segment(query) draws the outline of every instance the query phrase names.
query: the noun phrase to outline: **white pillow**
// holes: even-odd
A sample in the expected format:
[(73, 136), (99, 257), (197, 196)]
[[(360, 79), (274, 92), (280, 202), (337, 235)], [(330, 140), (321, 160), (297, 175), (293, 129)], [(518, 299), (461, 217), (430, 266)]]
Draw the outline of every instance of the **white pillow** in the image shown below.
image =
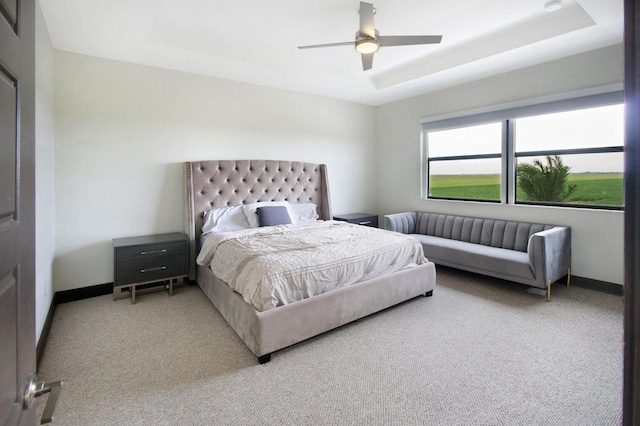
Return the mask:
[[(286, 201), (266, 201), (262, 202), (259, 202), (248, 204), (243, 205), (244, 213), (249, 225), (253, 228), (258, 228), (259, 224), (258, 217), (256, 212), (257, 208), (261, 207), (272, 206), (285, 206), (289, 207), (289, 203)], [(293, 217), (291, 222), (293, 222)]]
[(288, 208), (290, 217), (293, 223), (299, 223), (317, 220), (319, 217), (317, 213), (317, 205), (313, 203), (298, 203), (296, 204), (289, 204)]
[(249, 229), (250, 226), (244, 213), (243, 206), (231, 206), (227, 207), (210, 209), (204, 212), (204, 221), (202, 229), (203, 235), (213, 232), (234, 231), (236, 230)]

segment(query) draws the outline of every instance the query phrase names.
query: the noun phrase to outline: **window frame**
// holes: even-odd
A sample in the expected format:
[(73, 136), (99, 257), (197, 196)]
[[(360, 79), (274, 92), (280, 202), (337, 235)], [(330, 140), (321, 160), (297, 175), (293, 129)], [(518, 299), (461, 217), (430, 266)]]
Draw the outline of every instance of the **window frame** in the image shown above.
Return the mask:
[[(613, 206), (532, 201), (516, 201), (516, 171), (517, 157), (576, 154), (590, 154), (624, 152), (623, 140), (620, 146), (563, 149), (515, 152), (515, 126), (518, 118), (557, 113), (620, 104), (624, 102), (622, 90), (603, 93), (547, 102), (543, 102), (479, 113), (464, 114), (442, 119), (425, 120), (421, 121), (421, 198), (427, 200), (473, 201), (473, 202), (527, 205), (534, 205), (612, 210), (624, 210), (624, 206)], [(434, 196), (429, 196), (430, 182), (429, 166), (432, 161), (443, 161), (490, 158), (499, 158), (494, 154), (432, 157), (428, 157), (428, 133), (498, 122), (502, 122), (502, 143), (500, 179), (501, 193), (500, 200), (488, 200)]]

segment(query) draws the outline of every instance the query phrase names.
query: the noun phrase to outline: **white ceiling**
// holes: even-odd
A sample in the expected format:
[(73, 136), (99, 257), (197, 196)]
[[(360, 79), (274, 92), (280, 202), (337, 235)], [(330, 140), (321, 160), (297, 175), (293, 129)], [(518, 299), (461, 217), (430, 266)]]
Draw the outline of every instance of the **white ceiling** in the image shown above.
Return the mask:
[(381, 35), (444, 35), (440, 45), (383, 47), (374, 55), (373, 70), (363, 71), (360, 56), (352, 46), (299, 50), (296, 46), (349, 41), (354, 40), (359, 25), (358, 0), (86, 0), (39, 0), (54, 48), (66, 51), (343, 99), (370, 105), (378, 105), (512, 70), (622, 42), (623, 28), (623, 0), (562, 0), (563, 6), (559, 11), (545, 12), (544, 0), (370, 0), (376, 9), (375, 26)]

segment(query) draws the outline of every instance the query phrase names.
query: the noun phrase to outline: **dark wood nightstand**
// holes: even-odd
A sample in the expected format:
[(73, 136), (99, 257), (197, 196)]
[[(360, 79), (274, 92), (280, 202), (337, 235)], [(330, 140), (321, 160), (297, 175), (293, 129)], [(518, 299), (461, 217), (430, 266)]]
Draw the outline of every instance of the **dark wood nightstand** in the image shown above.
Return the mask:
[(365, 213), (354, 213), (352, 214), (346, 214), (334, 216), (333, 219), (366, 226), (374, 227), (378, 227), (378, 216)]
[(136, 286), (155, 283), (164, 284), (168, 289), (170, 297), (173, 293), (173, 286), (174, 280), (183, 282), (184, 277), (188, 276), (188, 239), (183, 233), (169, 233), (153, 235), (113, 239), (114, 257), (114, 280), (113, 299), (117, 300), (128, 296), (122, 294), (122, 290), (128, 288), (130, 292), (131, 302), (135, 304)]

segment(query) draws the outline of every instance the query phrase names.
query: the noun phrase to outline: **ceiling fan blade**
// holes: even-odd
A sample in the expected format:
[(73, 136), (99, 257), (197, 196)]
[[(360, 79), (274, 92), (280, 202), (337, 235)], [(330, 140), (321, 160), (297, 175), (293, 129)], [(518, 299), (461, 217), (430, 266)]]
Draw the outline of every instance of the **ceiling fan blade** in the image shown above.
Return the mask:
[(371, 38), (375, 38), (374, 17), (374, 9), (372, 4), (363, 2), (360, 2), (360, 9), (359, 13), (360, 17), (360, 27), (359, 32), (363, 35), (365, 35)]
[(326, 47), (343, 46), (351, 45), (355, 45), (355, 41), (351, 41), (347, 42), (343, 42), (324, 44), (314, 45), (298, 46), (298, 49), (320, 48)]
[(372, 68), (373, 60), (373, 53), (368, 53), (370, 54), (361, 54), (362, 60), (363, 69), (364, 71), (368, 70)]
[(426, 35), (422, 36), (379, 36), (378, 40), (379, 42), (379, 46), (396, 46), (409, 45), (432, 44), (436, 44), (441, 42), (442, 36), (440, 35)]

